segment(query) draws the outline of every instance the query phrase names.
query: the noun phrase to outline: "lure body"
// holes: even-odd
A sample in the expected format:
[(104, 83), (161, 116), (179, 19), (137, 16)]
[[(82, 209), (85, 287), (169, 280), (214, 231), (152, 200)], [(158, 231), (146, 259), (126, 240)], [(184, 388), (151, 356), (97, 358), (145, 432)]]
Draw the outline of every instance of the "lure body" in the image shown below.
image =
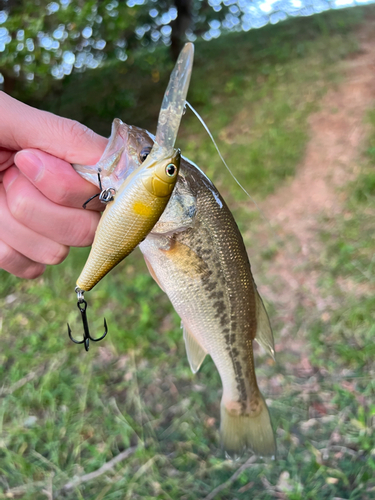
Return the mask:
[[(121, 186), (116, 194), (115, 200), (110, 202), (104, 212), (97, 229), (95, 239), (87, 262), (77, 281), (77, 285), (81, 290), (88, 291), (114, 267), (126, 257), (152, 229), (166, 206), (175, 184), (180, 163), (180, 154), (177, 150), (172, 157), (152, 163), (140, 171), (133, 172)], [(174, 167), (173, 177), (168, 176), (165, 169)]]

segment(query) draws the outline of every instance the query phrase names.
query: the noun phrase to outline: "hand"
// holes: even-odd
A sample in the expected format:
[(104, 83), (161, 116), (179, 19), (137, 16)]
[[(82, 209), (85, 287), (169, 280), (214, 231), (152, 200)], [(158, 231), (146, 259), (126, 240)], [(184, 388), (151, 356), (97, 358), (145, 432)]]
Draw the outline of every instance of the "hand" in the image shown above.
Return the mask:
[(90, 210), (82, 210), (82, 205), (86, 200), (97, 192), (97, 188), (80, 177), (73, 169), (70, 163), (77, 163), (91, 165), (97, 163), (108, 141), (76, 121), (59, 117), (50, 113), (31, 108), (0, 91), (0, 268), (21, 278), (34, 278), (40, 276), (44, 271), (46, 264), (57, 264), (63, 261), (68, 254), (70, 246), (87, 246), (92, 243), (99, 217), (100, 205), (92, 201), (89, 206)]

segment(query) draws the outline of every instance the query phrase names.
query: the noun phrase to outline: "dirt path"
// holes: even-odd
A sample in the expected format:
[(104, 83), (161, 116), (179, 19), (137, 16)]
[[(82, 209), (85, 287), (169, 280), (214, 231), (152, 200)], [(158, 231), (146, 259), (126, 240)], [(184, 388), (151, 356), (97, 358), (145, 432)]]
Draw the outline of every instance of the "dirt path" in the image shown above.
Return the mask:
[(313, 270), (306, 273), (306, 266), (314, 262), (322, 249), (316, 236), (321, 225), (320, 219), (324, 215), (331, 217), (341, 213), (343, 198), (337, 189), (346, 183), (358, 170), (358, 164), (367, 130), (365, 121), (366, 113), (374, 104), (375, 98), (375, 20), (370, 20), (359, 31), (360, 50), (349, 60), (345, 61), (344, 71), (345, 77), (340, 85), (326, 94), (321, 105), (321, 110), (310, 117), (310, 140), (307, 146), (305, 157), (297, 172), (296, 176), (289, 185), (284, 186), (266, 200), (262, 208), (268, 219), (281, 227), (286, 242), (271, 262), (268, 270), (270, 279), (281, 283), (282, 294), (277, 294), (269, 287), (263, 291), (279, 308), (282, 317), (278, 318), (286, 325), (280, 336), (287, 335), (293, 323), (293, 315), (297, 306), (301, 305), (307, 310), (312, 307), (322, 312), (328, 305), (319, 292), (318, 277)]

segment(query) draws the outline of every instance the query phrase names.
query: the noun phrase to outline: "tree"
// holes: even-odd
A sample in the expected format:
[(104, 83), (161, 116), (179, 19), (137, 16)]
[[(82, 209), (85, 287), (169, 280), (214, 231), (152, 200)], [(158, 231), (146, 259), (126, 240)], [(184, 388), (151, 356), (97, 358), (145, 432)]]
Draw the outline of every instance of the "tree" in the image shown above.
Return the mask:
[(42, 93), (48, 89), (52, 79), (62, 79), (73, 71), (83, 71), (88, 68), (96, 68), (105, 60), (115, 59), (126, 60), (130, 53), (141, 47), (163, 44), (170, 45), (172, 54), (175, 59), (185, 37), (194, 39), (196, 34), (208, 37), (219, 36), (221, 27), (225, 25), (225, 21), (230, 9), (241, 14), (234, 0), (225, 0), (222, 7), (220, 0), (160, 0), (127, 0), (126, 2), (117, 0), (61, 0), (57, 1), (39, 0), (35, 3), (24, 0), (0, 0), (0, 55), (1, 59), (0, 78), (6, 91), (12, 94), (16, 82), (26, 83), (31, 90), (39, 89)]

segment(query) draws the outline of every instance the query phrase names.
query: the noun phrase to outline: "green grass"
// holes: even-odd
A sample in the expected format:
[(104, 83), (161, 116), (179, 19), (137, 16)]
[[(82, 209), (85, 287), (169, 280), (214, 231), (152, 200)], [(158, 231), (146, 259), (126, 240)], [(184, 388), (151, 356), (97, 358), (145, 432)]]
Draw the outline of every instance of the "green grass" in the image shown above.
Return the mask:
[[(94, 336), (102, 333), (104, 315), (109, 325), (109, 336), (99, 344), (92, 343), (89, 354), (68, 340), (66, 329), (67, 320), (77, 338), (82, 330), (73, 287), (87, 255), (87, 249), (74, 249), (64, 264), (49, 268), (38, 281), (21, 281), (0, 271), (0, 498), (47, 499), (201, 499), (233, 476), (240, 464), (223, 460), (218, 433), (221, 384), (212, 360), (207, 360), (195, 377), (188, 366), (177, 315), (146, 270), (137, 251), (87, 295), (90, 328)], [(312, 376), (297, 375), (294, 369), (300, 358), (286, 347), (274, 365), (263, 356), (257, 356), (257, 372), (261, 381), (271, 377), (282, 386), (278, 394), (268, 394), (278, 445), (276, 462), (257, 461), (214, 497), (220, 500), (255, 498), (261, 500), (280, 498), (295, 500), (344, 498), (348, 500), (375, 498), (374, 310), (374, 214), (375, 110), (368, 114), (372, 129), (359, 177), (345, 188), (347, 199), (343, 215), (331, 220), (322, 220), (321, 240), (324, 250), (314, 268), (319, 271), (321, 292), (330, 299), (325, 311), (298, 310), (295, 329), (308, 343)], [(356, 49), (355, 27), (361, 12), (373, 13), (373, 8), (335, 12), (307, 19), (297, 19), (256, 31), (198, 44), (190, 101), (206, 119), (240, 181), (258, 198), (265, 196), (294, 174), (307, 140), (307, 119), (326, 90), (341, 79), (340, 61)], [(149, 57), (154, 61), (123, 68), (128, 86), (133, 69), (140, 81), (121, 95), (121, 77), (115, 67), (64, 82), (58, 100), (45, 103), (50, 109), (80, 119), (107, 136), (113, 116), (153, 129), (170, 66), (162, 50)], [(237, 187), (231, 184), (203, 131), (192, 117), (185, 116), (180, 145), (212, 178), (233, 205), (240, 226), (251, 232), (249, 221), (258, 224)], [(136, 451), (106, 473), (67, 490), (63, 488), (74, 479), (94, 471), (132, 446)], [(266, 267), (276, 253), (274, 240), (258, 251)], [(159, 84), (152, 83), (149, 67), (163, 61)], [(92, 97), (93, 91), (104, 97), (99, 104)], [(283, 325), (275, 323), (276, 342)], [(270, 304), (271, 318), (276, 308)]]

